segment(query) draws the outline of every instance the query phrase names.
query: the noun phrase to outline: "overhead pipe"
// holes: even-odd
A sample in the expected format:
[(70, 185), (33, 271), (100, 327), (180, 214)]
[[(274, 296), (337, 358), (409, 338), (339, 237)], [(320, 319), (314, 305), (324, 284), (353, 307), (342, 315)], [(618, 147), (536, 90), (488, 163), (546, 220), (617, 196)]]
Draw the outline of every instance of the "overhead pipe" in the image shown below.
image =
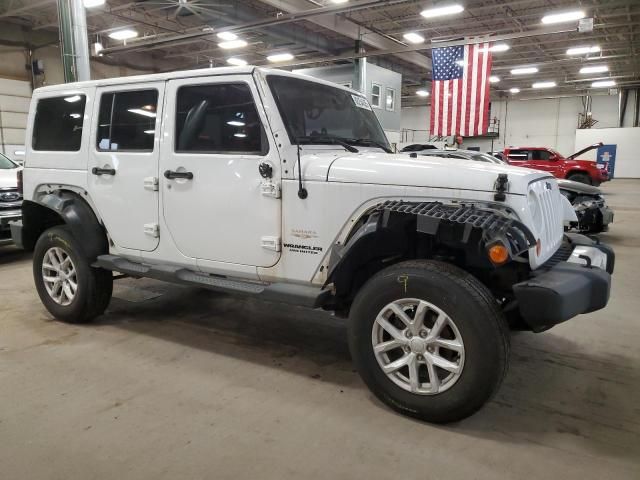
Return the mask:
[(639, 124), (640, 120), (640, 88), (636, 88), (633, 105), (633, 126), (636, 127), (640, 126)]
[(623, 125), (626, 109), (628, 97), (628, 89), (620, 89), (618, 97), (619, 103), (618, 127), (622, 127)]
[(65, 82), (71, 82), (89, 80), (90, 74), (89, 51), (85, 10), (82, 0), (57, 0), (60, 43)]

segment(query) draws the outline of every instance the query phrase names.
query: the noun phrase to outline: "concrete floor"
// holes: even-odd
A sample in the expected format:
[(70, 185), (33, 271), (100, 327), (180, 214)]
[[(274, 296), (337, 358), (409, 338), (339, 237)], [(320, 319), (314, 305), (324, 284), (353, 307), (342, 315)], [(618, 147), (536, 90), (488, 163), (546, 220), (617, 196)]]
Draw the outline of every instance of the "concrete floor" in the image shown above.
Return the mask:
[(617, 215), (611, 231), (601, 237), (616, 248), (618, 259), (610, 305), (606, 310), (574, 319), (543, 334), (520, 333), (513, 336), (511, 369), (496, 399), (470, 419), (447, 427), (432, 426), (395, 414), (373, 398), (351, 367), (344, 323), (323, 313), (242, 299), (148, 281), (120, 280), (108, 313), (92, 325), (76, 326), (55, 322), (42, 307), (32, 284), (30, 257), (10, 247), (0, 247), (0, 479), (174, 479), (392, 478), (483, 479), (520, 478), (640, 479), (640, 287), (640, 181), (617, 180), (603, 187)]

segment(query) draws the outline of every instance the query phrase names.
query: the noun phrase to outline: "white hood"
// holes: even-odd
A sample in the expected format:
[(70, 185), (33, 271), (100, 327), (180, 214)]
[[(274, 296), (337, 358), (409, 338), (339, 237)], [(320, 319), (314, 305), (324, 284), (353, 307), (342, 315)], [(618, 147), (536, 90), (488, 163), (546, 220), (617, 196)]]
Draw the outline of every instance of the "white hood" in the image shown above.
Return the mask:
[(509, 188), (508, 193), (525, 195), (530, 181), (551, 176), (547, 173), (525, 168), (479, 162), (471, 162), (467, 160), (424, 156), (414, 158), (399, 154), (389, 154), (373, 151), (354, 154), (318, 153), (305, 155), (301, 158), (305, 180), (370, 184), (413, 186), (443, 188), (478, 191), (493, 191), (498, 174), (504, 173), (508, 174)]
[(17, 188), (17, 172), (23, 169), (20, 166), (19, 168), (9, 169), (0, 169), (0, 189), (9, 188)]

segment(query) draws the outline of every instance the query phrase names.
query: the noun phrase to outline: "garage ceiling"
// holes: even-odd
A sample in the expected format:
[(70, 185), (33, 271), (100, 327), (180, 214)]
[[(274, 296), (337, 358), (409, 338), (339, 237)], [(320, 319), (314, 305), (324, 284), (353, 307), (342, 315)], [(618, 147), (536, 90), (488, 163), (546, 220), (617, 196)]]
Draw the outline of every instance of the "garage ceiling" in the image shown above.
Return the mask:
[[(252, 64), (268, 65), (267, 56), (288, 51), (296, 57), (285, 66), (328, 64), (349, 61), (355, 50), (355, 40), (359, 38), (371, 61), (404, 73), (404, 96), (413, 97), (416, 90), (429, 85), (432, 43), (483, 35), (497, 36), (510, 46), (509, 50), (494, 54), (494, 74), (501, 80), (491, 86), (497, 95), (510, 95), (509, 89), (518, 87), (523, 95), (532, 95), (531, 84), (536, 81), (553, 80), (559, 85), (544, 92), (545, 96), (584, 94), (595, 79), (614, 79), (619, 87), (640, 85), (640, 2), (636, 0), (458, 0), (465, 8), (462, 13), (430, 19), (423, 18), (419, 12), (436, 4), (459, 3), (455, 0), (442, 2), (402, 0), (353, 0), (337, 4), (330, 0), (107, 0), (105, 5), (87, 10), (87, 20), (91, 42), (100, 41), (105, 48), (101, 61), (126, 65), (135, 54), (151, 57), (157, 70), (168, 70), (225, 65), (229, 57), (238, 57)], [(0, 22), (16, 23), (35, 31), (57, 31), (56, 0), (5, 0), (0, 8)], [(593, 32), (577, 33), (576, 22), (544, 26), (540, 20), (547, 13), (583, 9), (594, 21)], [(217, 32), (230, 29), (247, 42), (247, 47), (231, 50), (220, 49)], [(138, 32), (138, 37), (126, 42), (110, 39), (108, 34), (129, 27)], [(566, 52), (569, 47), (599, 46), (600, 52), (569, 57)], [(540, 71), (534, 75), (515, 76), (510, 73), (511, 68), (535, 65)], [(586, 65), (608, 65), (608, 73), (580, 74), (579, 69)], [(414, 46), (403, 39), (403, 33), (417, 32), (427, 40)]]

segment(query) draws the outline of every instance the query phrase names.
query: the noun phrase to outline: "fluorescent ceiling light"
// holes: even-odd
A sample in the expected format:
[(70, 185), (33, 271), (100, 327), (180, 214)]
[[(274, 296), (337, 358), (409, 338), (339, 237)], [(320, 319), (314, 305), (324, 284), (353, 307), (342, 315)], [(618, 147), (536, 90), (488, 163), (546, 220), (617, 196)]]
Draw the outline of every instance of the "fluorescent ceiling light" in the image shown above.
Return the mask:
[(156, 118), (156, 114), (157, 113), (146, 110), (139, 108), (135, 108), (131, 109), (128, 109), (129, 112), (152, 118)]
[(415, 44), (419, 44), (424, 42), (425, 40), (423, 36), (417, 33), (413, 32), (408, 32), (403, 35), (403, 38), (409, 42), (410, 43)]
[(520, 89), (515, 87), (514, 88), (510, 88), (510, 90), (509, 90), (511, 93), (516, 94), (520, 92)]
[(464, 7), (459, 4), (453, 4), (451, 5), (443, 6), (434, 8), (426, 9), (421, 12), (421, 15), (426, 18), (431, 18), (448, 15), (464, 12)]
[(247, 42), (243, 40), (237, 39), (235, 40), (227, 41), (219, 43), (218, 46), (223, 49), (233, 49), (242, 48), (247, 46)]
[(94, 50), (94, 54), (96, 55), (100, 55), (100, 53), (104, 48), (101, 42), (96, 42), (93, 44)]
[(231, 32), (220, 32), (216, 34), (218, 38), (225, 41), (232, 41), (237, 39), (238, 38), (236, 34)]
[(498, 83), (500, 80), (500, 78), (496, 76), (490, 76), (489, 79), (490, 83)]
[(155, 132), (155, 130), (144, 130), (144, 133), (147, 134), (154, 134)]
[(247, 135), (244, 133), (236, 133), (235, 132), (234, 137), (241, 138), (246, 138)]
[(597, 81), (592, 83), (591, 86), (593, 88), (597, 88), (612, 87), (616, 85), (616, 82), (613, 80), (605, 80), (601, 81)]
[(543, 24), (550, 24), (561, 23), (565, 22), (576, 21), (586, 17), (586, 12), (579, 10), (581, 11), (574, 11), (552, 14), (544, 16), (541, 20)]
[(78, 113), (70, 113), (70, 117), (77, 119), (81, 117), (82, 116)]
[(506, 51), (510, 49), (509, 45), (504, 43), (500, 43), (498, 44), (494, 44), (488, 49), (492, 52), (502, 52)]
[(70, 103), (73, 103), (78, 101), (82, 99), (81, 98), (80, 95), (75, 95), (68, 97), (64, 98), (64, 100)]
[(555, 81), (545, 81), (541, 82), (537, 82), (532, 85), (532, 88), (538, 89), (545, 88), (552, 88), (556, 86), (557, 85)]
[(598, 46), (583, 46), (581, 47), (577, 47), (569, 48), (566, 52), (567, 55), (581, 55), (591, 53), (595, 53), (600, 52), (600, 47)]
[(83, 4), (85, 8), (91, 8), (99, 6), (104, 5), (105, 1), (106, 0), (83, 0)]
[(228, 125), (233, 126), (240, 127), (245, 126), (245, 123), (241, 121), (233, 120), (227, 122)]
[(429, 96), (429, 92), (425, 90), (417, 90), (415, 94), (421, 97), (427, 97)]
[(137, 31), (136, 31), (132, 29), (122, 29), (124, 30), (120, 30), (109, 33), (108, 36), (113, 39), (118, 40), (125, 40), (137, 37), (138, 35)]
[(331, 0), (332, 3), (337, 4), (347, 3), (350, 0)]
[(290, 53), (279, 53), (281, 54), (276, 54), (268, 56), (267, 60), (271, 62), (279, 62), (292, 60), (295, 57)]
[(583, 74), (597, 73), (606, 72), (609, 70), (607, 65), (599, 65), (597, 66), (589, 66), (583, 67), (580, 69), (580, 73)]
[(525, 67), (523, 68), (516, 68), (511, 70), (510, 73), (513, 75), (531, 74), (539, 72), (537, 67)]
[(229, 65), (239, 66), (243, 66), (247, 65), (247, 61), (244, 60), (239, 58), (232, 57), (227, 59), (227, 63), (231, 64)]

